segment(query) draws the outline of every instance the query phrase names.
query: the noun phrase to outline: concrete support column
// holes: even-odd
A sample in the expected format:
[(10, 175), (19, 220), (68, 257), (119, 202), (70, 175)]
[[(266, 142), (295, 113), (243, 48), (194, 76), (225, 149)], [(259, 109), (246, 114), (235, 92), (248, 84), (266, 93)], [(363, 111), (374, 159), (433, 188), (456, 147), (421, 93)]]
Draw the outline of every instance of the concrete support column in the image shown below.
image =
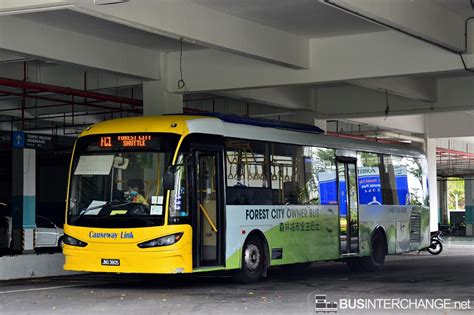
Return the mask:
[(438, 181), (438, 202), (440, 223), (447, 224), (448, 222), (448, 208), (447, 187), (447, 181), (445, 180), (442, 180)]
[(465, 214), (466, 232), (466, 236), (474, 236), (474, 178), (470, 177), (471, 178), (465, 178)]
[(295, 122), (300, 123), (308, 124), (316, 126), (320, 128), (326, 132), (327, 124), (326, 125), (326, 120), (320, 120), (315, 118), (315, 115), (313, 111), (309, 110), (300, 110), (295, 112), (294, 118)]
[(322, 129), (326, 134), (327, 132), (327, 122), (326, 120), (314, 119), (314, 125)]
[(167, 66), (169, 55), (162, 53), (160, 56), (160, 67), (161, 79), (152, 81), (144, 81), (142, 86), (143, 90), (143, 112), (144, 116), (183, 113), (183, 98), (182, 94), (173, 93), (169, 93), (166, 81), (167, 75)]
[(169, 93), (166, 86), (166, 81), (161, 80), (159, 81), (149, 81), (143, 82), (143, 96), (144, 116), (158, 115), (178, 113), (183, 113), (183, 99), (182, 94)]
[(430, 231), (437, 231), (438, 229), (439, 216), (437, 188), (437, 180), (436, 157), (436, 140), (428, 137), (425, 139), (426, 147), (426, 153), (428, 168), (428, 183), (430, 199)]
[(28, 252), (34, 250), (34, 230), (36, 227), (35, 219), (36, 215), (36, 161), (36, 152), (34, 149), (20, 148), (12, 148), (12, 216), (13, 242), (12, 246), (15, 251), (23, 251)]

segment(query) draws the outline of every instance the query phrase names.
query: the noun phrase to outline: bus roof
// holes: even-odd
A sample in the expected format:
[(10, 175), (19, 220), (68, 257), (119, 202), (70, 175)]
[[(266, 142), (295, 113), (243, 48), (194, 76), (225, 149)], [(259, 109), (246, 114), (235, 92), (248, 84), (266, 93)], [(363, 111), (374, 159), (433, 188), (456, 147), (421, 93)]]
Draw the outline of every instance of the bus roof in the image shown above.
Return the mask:
[(95, 134), (154, 132), (172, 133), (184, 135), (192, 133), (219, 135), (236, 138), (303, 145), (311, 145), (346, 150), (361, 151), (419, 157), (425, 155), (421, 149), (407, 144), (384, 144), (368, 141), (335, 137), (322, 134), (322, 130), (313, 126), (301, 124), (267, 122), (261, 119), (249, 119), (226, 115), (179, 115), (145, 116), (116, 119), (98, 123), (87, 128), (81, 133), (80, 137)]
[(214, 117), (218, 118), (224, 122), (254, 126), (281, 129), (295, 131), (310, 133), (318, 133), (316, 134), (324, 133), (324, 131), (318, 127), (313, 125), (300, 123), (272, 120), (259, 118), (247, 117), (226, 114), (216, 113), (203, 113), (202, 116), (210, 117)]

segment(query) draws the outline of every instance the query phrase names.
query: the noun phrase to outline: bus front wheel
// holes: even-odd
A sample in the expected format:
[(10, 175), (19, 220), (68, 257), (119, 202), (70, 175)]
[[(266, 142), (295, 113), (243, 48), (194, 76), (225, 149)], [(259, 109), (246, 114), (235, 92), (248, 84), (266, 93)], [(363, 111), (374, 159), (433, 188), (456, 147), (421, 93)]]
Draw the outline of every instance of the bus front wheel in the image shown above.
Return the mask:
[(255, 235), (250, 235), (243, 247), (242, 256), (241, 269), (237, 270), (233, 272), (233, 277), (236, 282), (243, 283), (250, 283), (258, 281), (264, 273), (265, 263), (265, 256), (263, 243), (259, 237)]

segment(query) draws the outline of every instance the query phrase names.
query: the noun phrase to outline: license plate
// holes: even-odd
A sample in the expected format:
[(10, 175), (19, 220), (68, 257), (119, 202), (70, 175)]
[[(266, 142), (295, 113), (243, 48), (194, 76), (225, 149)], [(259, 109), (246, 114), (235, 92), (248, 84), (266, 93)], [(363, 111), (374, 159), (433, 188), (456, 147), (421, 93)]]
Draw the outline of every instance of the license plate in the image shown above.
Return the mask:
[(118, 259), (101, 259), (101, 264), (105, 266), (120, 266), (120, 260)]

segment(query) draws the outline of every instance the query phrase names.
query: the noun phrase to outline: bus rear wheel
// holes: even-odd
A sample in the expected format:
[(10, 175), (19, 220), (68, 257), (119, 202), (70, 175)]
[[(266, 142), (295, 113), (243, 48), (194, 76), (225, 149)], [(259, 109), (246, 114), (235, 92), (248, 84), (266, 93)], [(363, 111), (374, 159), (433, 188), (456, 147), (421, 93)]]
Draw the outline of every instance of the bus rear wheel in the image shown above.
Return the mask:
[(265, 254), (263, 249), (264, 247), (262, 242), (260, 238), (255, 235), (251, 235), (245, 243), (243, 248), (242, 255), (241, 269), (237, 270), (233, 272), (233, 278), (236, 282), (243, 283), (250, 283), (258, 281), (264, 273), (265, 263)]
[(362, 272), (374, 272), (379, 271), (383, 268), (385, 260), (386, 252), (386, 239), (384, 233), (377, 231), (374, 235), (372, 239), (371, 246), (371, 251), (370, 256), (364, 257), (354, 257), (346, 259), (347, 265), (350, 271), (355, 273)]
[(371, 246), (371, 251), (370, 256), (364, 257), (361, 261), (362, 268), (366, 271), (371, 272), (379, 271), (383, 268), (385, 260), (386, 252), (386, 240), (385, 236), (382, 232), (378, 231), (374, 235), (372, 239)]

